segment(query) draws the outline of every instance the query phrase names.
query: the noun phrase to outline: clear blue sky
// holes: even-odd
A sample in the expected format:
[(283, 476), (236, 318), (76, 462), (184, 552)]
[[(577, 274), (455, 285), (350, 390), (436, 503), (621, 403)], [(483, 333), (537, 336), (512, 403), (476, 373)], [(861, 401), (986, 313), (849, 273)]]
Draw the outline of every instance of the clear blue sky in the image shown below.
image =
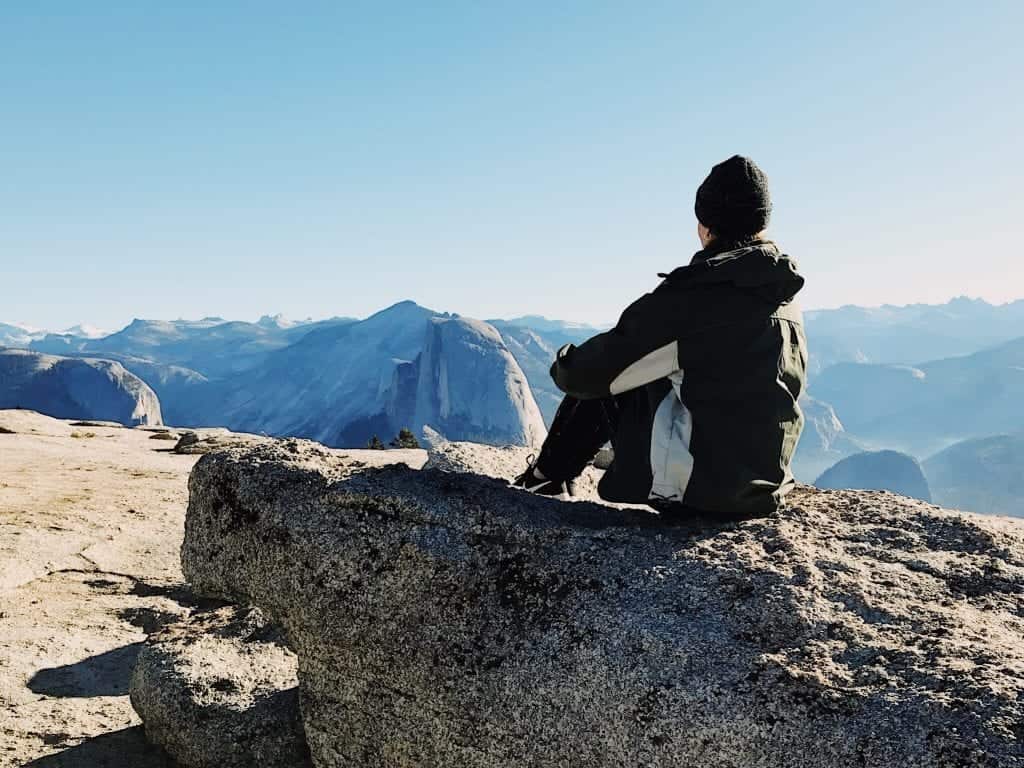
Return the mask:
[(655, 272), (686, 262), (695, 249), (693, 191), (712, 164), (737, 151), (755, 157), (771, 178), (776, 210), (771, 233), (805, 268), (807, 306), (941, 301), (962, 293), (998, 301), (1024, 297), (1024, 45), (1024, 3), (1014, 0), (967, 2), (527, 2), (138, 2), (42, 0), (0, 5), (0, 318), (53, 327), (84, 321), (115, 328), (135, 317), (169, 318), (219, 315), (250, 320), (268, 311), (297, 316), (364, 315), (402, 298), (480, 318), (530, 313), (587, 321), (613, 320), (623, 305), (655, 284)]

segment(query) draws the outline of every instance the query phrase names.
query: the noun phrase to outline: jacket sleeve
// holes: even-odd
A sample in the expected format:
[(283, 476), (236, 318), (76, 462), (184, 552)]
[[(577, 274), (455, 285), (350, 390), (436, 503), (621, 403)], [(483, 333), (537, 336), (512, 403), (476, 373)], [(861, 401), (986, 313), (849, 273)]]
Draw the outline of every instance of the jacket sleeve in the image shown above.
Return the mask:
[(642, 297), (627, 308), (614, 328), (590, 339), (578, 346), (567, 345), (560, 349), (551, 369), (551, 377), (560, 390), (579, 399), (597, 399), (628, 391), (667, 376), (679, 370), (677, 337), (673, 321), (678, 309), (674, 305), (678, 298), (668, 291), (657, 290)]

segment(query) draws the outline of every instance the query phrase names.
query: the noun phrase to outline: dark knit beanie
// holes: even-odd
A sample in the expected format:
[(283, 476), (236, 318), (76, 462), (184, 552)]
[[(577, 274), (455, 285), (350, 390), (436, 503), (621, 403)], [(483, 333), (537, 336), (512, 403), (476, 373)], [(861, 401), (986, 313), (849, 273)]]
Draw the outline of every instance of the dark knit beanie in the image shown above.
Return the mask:
[(772, 207), (765, 174), (751, 159), (736, 155), (714, 167), (697, 190), (695, 212), (698, 220), (718, 238), (737, 240), (753, 236), (765, 228), (769, 221)]

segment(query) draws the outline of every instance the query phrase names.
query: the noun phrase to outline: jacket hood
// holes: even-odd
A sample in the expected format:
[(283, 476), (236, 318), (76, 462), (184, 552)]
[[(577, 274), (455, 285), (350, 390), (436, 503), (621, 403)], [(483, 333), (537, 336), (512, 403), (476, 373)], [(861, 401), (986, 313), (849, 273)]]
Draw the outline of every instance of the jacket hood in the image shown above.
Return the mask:
[(793, 299), (803, 286), (805, 281), (799, 273), (796, 261), (780, 251), (775, 243), (768, 241), (760, 241), (729, 250), (719, 251), (711, 248), (698, 252), (688, 266), (681, 267), (668, 274), (662, 274), (666, 282), (692, 285), (703, 284), (731, 283), (737, 287), (757, 294), (769, 301), (785, 303)]

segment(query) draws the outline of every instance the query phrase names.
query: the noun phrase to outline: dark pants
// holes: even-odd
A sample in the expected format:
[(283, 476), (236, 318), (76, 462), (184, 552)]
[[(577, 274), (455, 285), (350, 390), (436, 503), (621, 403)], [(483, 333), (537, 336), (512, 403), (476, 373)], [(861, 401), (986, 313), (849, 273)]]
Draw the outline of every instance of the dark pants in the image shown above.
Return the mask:
[[(537, 466), (546, 478), (556, 482), (572, 480), (578, 477), (606, 443), (612, 442), (614, 448), (621, 417), (630, 418), (629, 414), (642, 406), (643, 397), (637, 399), (633, 392), (594, 400), (579, 400), (570, 396), (564, 398), (558, 409), (537, 461)], [(696, 518), (709, 515), (676, 502), (652, 500), (643, 501), (671, 521)], [(634, 462), (636, 458), (617, 454), (617, 461)]]
[(566, 395), (557, 411), (537, 461), (537, 466), (542, 474), (550, 480), (561, 482), (577, 478), (594, 458), (602, 447), (611, 440), (617, 430), (619, 418), (619, 404), (614, 397), (591, 400), (581, 400)]

